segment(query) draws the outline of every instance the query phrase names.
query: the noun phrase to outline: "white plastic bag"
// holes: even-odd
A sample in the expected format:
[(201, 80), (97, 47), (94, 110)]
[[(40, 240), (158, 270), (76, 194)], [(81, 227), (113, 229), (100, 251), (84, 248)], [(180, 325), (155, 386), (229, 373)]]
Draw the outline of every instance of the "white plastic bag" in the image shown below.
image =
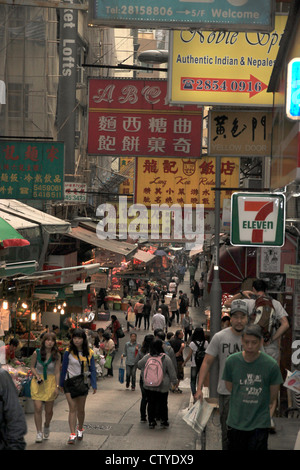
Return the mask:
[(204, 399), (203, 401), (197, 400), (195, 404), (188, 410), (186, 414), (183, 415), (182, 419), (198, 433), (201, 433), (204, 429), (209, 419), (214, 408), (214, 406), (210, 404)]

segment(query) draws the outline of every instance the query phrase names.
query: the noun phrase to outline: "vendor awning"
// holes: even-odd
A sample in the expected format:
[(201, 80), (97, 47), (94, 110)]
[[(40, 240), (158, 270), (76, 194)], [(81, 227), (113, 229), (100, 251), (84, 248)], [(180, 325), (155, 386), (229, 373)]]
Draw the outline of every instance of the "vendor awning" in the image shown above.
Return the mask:
[(191, 257), (195, 255), (199, 254), (203, 252), (203, 244), (199, 244), (201, 245), (196, 245), (190, 250), (189, 257)]
[[(35, 272), (38, 266), (38, 263), (34, 260), (29, 261), (11, 263), (1, 262), (0, 265), (0, 277), (3, 278), (12, 277), (18, 275), (29, 275)], [(20, 278), (15, 278), (18, 279)]]
[(142, 250), (136, 250), (138, 251), (134, 254), (133, 259), (143, 262), (146, 264), (148, 264), (152, 262), (156, 259), (156, 256), (150, 253), (146, 252)]
[(21, 247), (30, 245), (30, 242), (23, 237), (14, 227), (10, 225), (7, 221), (0, 217), (0, 248)]
[(71, 228), (71, 232), (67, 235), (73, 237), (92, 245), (98, 248), (122, 255), (126, 258), (132, 256), (138, 248), (136, 246), (129, 243), (124, 242), (116, 240), (102, 240), (98, 238), (96, 232), (82, 228), (82, 227)]
[[(70, 231), (71, 225), (70, 223), (27, 205), (18, 201), (14, 199), (0, 199), (0, 216), (6, 220), (10, 223), (9, 220), (6, 219), (4, 213), (8, 216), (12, 216), (20, 218), (29, 223), (37, 224), (45, 227), (49, 233), (67, 233)], [(16, 230), (17, 227), (11, 223), (11, 224)], [(27, 228), (26, 222), (24, 227), (21, 228)]]
[(69, 273), (73, 272), (77, 274), (84, 273), (88, 276), (99, 272), (100, 265), (98, 262), (93, 264), (76, 266), (63, 268), (59, 268), (50, 270), (38, 271), (28, 276), (23, 276), (16, 279), (21, 280), (30, 280), (34, 281), (45, 280), (50, 280), (48, 281), (54, 280), (59, 277), (61, 277), (61, 274), (65, 272)]

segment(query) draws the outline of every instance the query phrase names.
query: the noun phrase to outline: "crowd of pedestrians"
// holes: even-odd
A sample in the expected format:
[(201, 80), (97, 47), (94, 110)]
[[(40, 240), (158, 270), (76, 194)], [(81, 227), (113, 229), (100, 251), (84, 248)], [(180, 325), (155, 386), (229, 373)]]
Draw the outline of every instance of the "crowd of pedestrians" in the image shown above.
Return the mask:
[[(253, 290), (242, 291), (228, 300), (226, 304), (230, 309), (230, 314), (222, 324), (222, 330), (215, 334), (210, 341), (206, 339), (203, 328), (198, 326), (194, 327), (189, 308), (191, 301), (196, 308), (203, 297), (204, 286), (202, 277), (197, 282), (194, 269), (189, 269), (191, 298), (179, 288), (185, 271), (181, 269), (168, 285), (159, 290), (149, 288), (145, 301), (139, 301), (134, 306), (129, 303), (125, 318), (128, 335), (120, 358), (125, 361), (125, 389), (136, 390), (136, 375), (139, 370), (140, 406), (140, 421), (147, 422), (151, 430), (159, 424), (166, 429), (169, 425), (168, 402), (170, 393), (183, 393), (179, 383), (184, 379), (185, 366), (190, 364), (190, 389), (195, 402), (203, 399), (203, 386), (214, 361), (219, 360), (218, 396), (223, 450), (266, 450), (272, 415), (282, 377), (279, 366), (279, 351), (278, 342), (288, 327), (287, 314), (279, 302), (273, 300), (275, 319), (268, 341), (264, 341), (262, 329), (258, 324), (254, 325), (251, 316), (256, 298), (266, 294), (267, 286), (260, 280), (253, 282)], [(85, 406), (89, 388), (95, 393), (97, 389), (97, 377), (93, 350), (90, 346), (85, 331), (76, 328), (72, 335), (69, 346), (64, 354), (61, 365), (54, 334), (45, 334), (41, 346), (32, 356), (31, 369), (34, 377), (31, 384), (35, 413), (35, 421), (37, 432), (36, 443), (49, 438), (54, 401), (59, 391), (65, 394), (69, 409), (70, 435), (67, 443), (72, 444), (78, 439), (82, 439), (85, 413)], [(113, 377), (113, 359), (120, 346), (117, 332), (121, 326), (122, 321), (112, 314), (111, 332), (99, 329), (95, 345), (102, 348), (108, 377)], [(25, 448), (24, 437), (27, 428), (21, 418), (17, 430), (11, 425), (0, 431), (6, 436), (9, 448)], [(0, 367), (0, 392), (9, 386), (7, 374), (3, 374)], [(137, 331), (141, 331), (143, 324), (145, 335), (142, 342), (138, 342)], [(45, 408), (45, 421), (42, 429), (42, 415), (43, 403)], [(15, 400), (10, 396), (8, 408), (15, 405)], [(167, 303), (165, 297), (168, 292), (172, 294), (171, 301)], [(8, 411), (8, 416), (14, 416), (18, 411), (18, 407), (13, 411)], [(175, 326), (175, 331), (169, 330)]]

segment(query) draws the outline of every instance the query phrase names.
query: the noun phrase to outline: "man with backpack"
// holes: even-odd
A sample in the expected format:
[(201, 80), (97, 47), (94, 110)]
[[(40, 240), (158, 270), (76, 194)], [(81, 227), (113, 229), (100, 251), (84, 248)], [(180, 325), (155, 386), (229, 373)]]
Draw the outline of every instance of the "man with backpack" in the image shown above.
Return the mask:
[(177, 378), (175, 370), (170, 357), (164, 353), (162, 340), (156, 339), (150, 345), (150, 353), (146, 355), (138, 362), (137, 366), (141, 371), (143, 378), (143, 386), (147, 395), (148, 405), (148, 414), (149, 428), (154, 429), (157, 424), (156, 420), (158, 416), (161, 420), (161, 426), (165, 428), (169, 427), (168, 416), (168, 394), (171, 384), (176, 385), (177, 383)]
[[(262, 332), (264, 339), (263, 344), (264, 352), (274, 358), (279, 365), (280, 361), (280, 339), (282, 336), (289, 328), (288, 314), (283, 307), (280, 302), (270, 297), (266, 293), (268, 285), (263, 279), (258, 279), (253, 282), (252, 287), (253, 290), (242, 290), (237, 294), (225, 302), (225, 307), (230, 307), (232, 302), (240, 297), (245, 302), (248, 308), (248, 313), (250, 318), (250, 322), (261, 326)], [(275, 412), (277, 400), (272, 403), (270, 410), (271, 418)], [(271, 420), (271, 432), (276, 432), (273, 420)]]
[[(244, 300), (248, 308), (248, 313), (250, 317), (250, 323), (258, 323), (262, 327), (265, 338), (263, 346), (265, 352), (278, 361), (280, 360), (280, 343), (279, 341), (282, 336), (289, 328), (288, 315), (280, 302), (266, 295), (267, 287), (267, 283), (261, 279), (256, 279), (252, 285), (252, 291), (248, 290), (242, 291), (226, 301), (224, 306), (230, 307), (233, 300), (240, 298)], [(263, 314), (264, 305), (268, 305), (270, 301), (273, 307), (268, 314)], [(269, 320), (265, 321), (271, 326), (267, 327), (262, 325), (263, 317), (265, 317), (269, 315)]]
[(219, 403), (220, 420), (222, 436), (222, 450), (228, 450), (227, 426), (226, 422), (228, 414), (230, 394), (222, 377), (226, 359), (229, 355), (242, 351), (242, 344), (241, 339), (243, 331), (248, 322), (248, 309), (245, 301), (239, 300), (235, 300), (232, 304), (230, 314), (231, 322), (231, 326), (214, 334), (205, 352), (205, 356), (198, 375), (198, 382), (197, 391), (193, 398), (198, 399), (203, 400), (203, 395), (202, 388), (205, 382), (207, 376), (215, 360), (218, 360), (219, 366), (218, 386), (217, 388)]

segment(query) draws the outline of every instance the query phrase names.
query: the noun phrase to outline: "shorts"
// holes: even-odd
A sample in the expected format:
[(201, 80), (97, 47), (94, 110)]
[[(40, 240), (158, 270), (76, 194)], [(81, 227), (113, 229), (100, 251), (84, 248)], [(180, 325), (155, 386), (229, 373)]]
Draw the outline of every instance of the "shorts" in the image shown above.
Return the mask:
[(177, 361), (177, 379), (179, 380), (183, 380), (184, 378), (184, 372), (183, 361)]

